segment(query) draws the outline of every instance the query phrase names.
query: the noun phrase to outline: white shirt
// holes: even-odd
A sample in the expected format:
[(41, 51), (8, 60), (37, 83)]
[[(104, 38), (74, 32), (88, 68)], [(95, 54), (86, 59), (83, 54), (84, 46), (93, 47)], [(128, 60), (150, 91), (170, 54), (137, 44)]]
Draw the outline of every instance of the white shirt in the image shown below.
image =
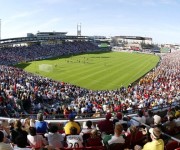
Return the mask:
[[(138, 126), (141, 124), (139, 123), (145, 123), (146, 122), (146, 118), (144, 116), (140, 117), (139, 116), (135, 117), (132, 117), (134, 118), (130, 120), (131, 124), (131, 125)], [(134, 121), (134, 119), (135, 119), (135, 120)], [(137, 121), (136, 122), (136, 120), (137, 120)], [(139, 122), (138, 123), (138, 121), (139, 121)]]
[(43, 135), (34, 135), (36, 136), (27, 135), (27, 139), (29, 144), (30, 144), (30, 146), (34, 148), (38, 148), (42, 147), (42, 146), (47, 144), (46, 140), (41, 136)]
[(7, 144), (3, 142), (0, 142), (0, 150), (13, 150), (13, 149), (10, 144)]
[(20, 148), (16, 146), (12, 149), (15, 150), (32, 150), (32, 148)]
[(176, 119), (175, 118), (176, 126), (179, 127), (180, 125), (180, 117)]
[(121, 136), (118, 137), (114, 135), (112, 137), (108, 142), (109, 146), (110, 145), (114, 143), (123, 143), (121, 144), (125, 143), (125, 139)]
[(49, 145), (54, 147), (55, 148), (62, 148), (63, 147), (62, 142), (64, 139), (62, 135), (56, 132), (57, 133), (53, 133), (49, 132), (50, 133), (46, 133), (45, 136), (46, 137), (47, 137)]
[(83, 146), (82, 142), (83, 144), (83, 139), (81, 135), (70, 135), (66, 137), (66, 141), (68, 145), (68, 148), (77, 148), (80, 147), (78, 148), (83, 147)]

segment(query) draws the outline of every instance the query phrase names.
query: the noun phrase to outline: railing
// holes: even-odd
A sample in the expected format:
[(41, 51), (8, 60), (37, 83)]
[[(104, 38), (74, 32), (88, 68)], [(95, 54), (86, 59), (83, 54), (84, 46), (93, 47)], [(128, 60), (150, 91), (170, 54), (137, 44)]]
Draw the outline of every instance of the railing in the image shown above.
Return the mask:
[[(121, 110), (122, 113), (126, 115), (128, 115), (137, 114), (138, 110), (141, 110), (146, 111), (151, 110), (155, 113), (165, 111), (169, 109), (170, 108), (174, 108), (176, 106), (180, 106), (180, 100), (175, 102), (174, 102), (165, 107), (164, 105), (160, 105), (153, 108), (143, 107), (145, 108), (136, 108), (128, 111), (126, 110)], [(83, 114), (84, 113), (78, 114), (76, 116), (76, 118), (81, 119), (86, 119), (101, 118), (105, 118), (106, 112), (101, 112), (103, 113), (96, 114), (100, 117), (91, 117), (95, 114), (93, 113), (85, 113)], [(64, 114), (55, 114), (53, 115), (49, 114), (44, 118), (47, 120), (67, 120), (67, 118), (65, 118)], [(37, 115), (38, 114), (22, 114), (17, 118), (27, 118), (27, 117), (31, 118), (36, 119)], [(113, 115), (116, 113), (112, 112), (112, 116)]]

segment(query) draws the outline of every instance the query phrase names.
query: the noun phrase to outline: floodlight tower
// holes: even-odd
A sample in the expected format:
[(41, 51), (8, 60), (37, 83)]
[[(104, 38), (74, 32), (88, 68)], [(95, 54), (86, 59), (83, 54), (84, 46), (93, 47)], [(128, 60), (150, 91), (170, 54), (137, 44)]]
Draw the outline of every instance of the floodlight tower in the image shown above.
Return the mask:
[(1, 18), (0, 20), (0, 41), (1, 39)]
[(81, 23), (79, 24), (77, 24), (77, 36), (81, 36)]

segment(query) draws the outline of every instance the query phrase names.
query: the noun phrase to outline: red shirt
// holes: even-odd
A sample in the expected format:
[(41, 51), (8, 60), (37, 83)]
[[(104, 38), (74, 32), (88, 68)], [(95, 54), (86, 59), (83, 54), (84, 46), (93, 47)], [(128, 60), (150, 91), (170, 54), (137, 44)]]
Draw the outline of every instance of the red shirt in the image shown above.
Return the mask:
[(113, 122), (109, 120), (102, 120), (104, 121), (100, 121), (98, 124), (99, 130), (102, 132), (104, 132), (108, 134), (113, 134), (114, 133)]

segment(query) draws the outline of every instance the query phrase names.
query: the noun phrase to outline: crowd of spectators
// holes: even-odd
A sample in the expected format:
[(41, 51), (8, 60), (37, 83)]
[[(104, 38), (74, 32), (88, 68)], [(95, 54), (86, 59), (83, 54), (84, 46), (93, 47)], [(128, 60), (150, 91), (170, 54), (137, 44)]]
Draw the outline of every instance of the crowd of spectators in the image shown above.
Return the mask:
[(12, 65), (22, 62), (30, 61), (42, 59), (54, 57), (66, 55), (70, 55), (84, 53), (96, 51), (98, 50), (98, 46), (95, 45), (89, 42), (85, 42), (81, 41), (77, 42), (76, 41), (72, 42), (63, 42), (62, 44), (48, 45), (35, 45), (27, 46), (13, 47), (9, 47), (1, 48), (0, 53), (0, 64), (3, 65)]
[[(46, 117), (41, 113), (38, 113), (36, 122), (34, 119), (27, 118), (25, 119), (12, 119), (0, 121), (0, 148), (4, 150), (40, 150), (44, 149), (49, 150), (62, 150), (70, 148), (76, 149), (77, 148), (89, 148), (99, 150), (97, 149), (112, 150), (124, 150), (124, 149), (128, 150), (132, 149), (139, 150), (147, 150), (151, 149), (156, 150), (169, 150), (177, 148), (180, 143), (173, 141), (171, 141), (168, 137), (163, 135), (162, 131), (166, 133), (169, 129), (172, 133), (176, 128), (176, 133), (173, 133), (173, 136), (180, 133), (180, 116), (175, 117), (175, 113), (176, 114), (180, 112), (174, 109), (173, 109), (166, 112), (164, 119), (158, 115), (153, 113), (152, 115), (153, 120), (149, 126), (145, 126), (147, 123), (148, 117), (144, 111), (143, 115), (144, 120), (138, 119), (143, 117), (138, 116), (129, 118), (129, 117), (119, 112), (112, 116), (111, 112), (106, 114), (106, 118), (101, 120), (97, 122), (92, 122), (91, 120), (85, 121), (83, 126), (80, 122), (77, 122), (74, 115), (70, 114), (68, 117), (68, 121), (61, 125), (56, 124), (52, 123), (48, 123), (42, 118)], [(168, 118), (173, 115), (172, 121), (176, 124), (169, 124), (169, 119), (166, 120), (166, 116)], [(167, 148), (173, 142), (173, 146), (171, 149)], [(132, 122), (135, 118), (139, 124)], [(143, 112), (141, 109), (140, 114)], [(176, 120), (179, 119), (177, 124)]]

